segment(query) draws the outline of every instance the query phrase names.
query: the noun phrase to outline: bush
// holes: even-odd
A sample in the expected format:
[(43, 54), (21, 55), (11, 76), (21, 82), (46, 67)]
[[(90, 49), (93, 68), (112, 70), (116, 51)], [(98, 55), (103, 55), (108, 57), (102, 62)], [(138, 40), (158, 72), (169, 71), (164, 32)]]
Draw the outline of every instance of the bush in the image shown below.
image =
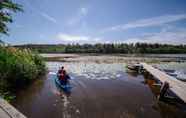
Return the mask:
[(33, 54), (30, 50), (26, 49), (23, 50), (11, 47), (4, 47), (0, 46), (0, 93), (14, 92), (17, 88), (21, 88), (28, 84), (35, 79), (41, 75), (46, 71), (44, 62), (43, 62), (41, 57), (37, 54)]

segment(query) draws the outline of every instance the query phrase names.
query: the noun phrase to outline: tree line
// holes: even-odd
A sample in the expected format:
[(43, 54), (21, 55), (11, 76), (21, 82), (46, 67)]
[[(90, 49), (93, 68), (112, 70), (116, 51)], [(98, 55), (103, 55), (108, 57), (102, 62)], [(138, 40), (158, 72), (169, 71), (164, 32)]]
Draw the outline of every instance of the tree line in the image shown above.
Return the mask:
[(186, 53), (186, 45), (179, 45), (161, 44), (157, 44), (159, 43), (154, 44), (142, 43), (138, 43), (132, 44), (134, 43), (128, 44), (124, 43), (118, 44), (112, 44), (114, 43), (108, 44), (109, 43), (105, 44), (100, 43), (94, 44), (80, 44), (76, 43), (78, 44), (64, 44), (52, 45), (36, 44), (20, 45), (16, 45), (15, 47), (27, 49), (28, 48), (34, 51), (41, 53), (105, 53), (103, 54), (115, 53), (134, 54), (173, 54), (177, 53), (181, 54), (182, 53)]

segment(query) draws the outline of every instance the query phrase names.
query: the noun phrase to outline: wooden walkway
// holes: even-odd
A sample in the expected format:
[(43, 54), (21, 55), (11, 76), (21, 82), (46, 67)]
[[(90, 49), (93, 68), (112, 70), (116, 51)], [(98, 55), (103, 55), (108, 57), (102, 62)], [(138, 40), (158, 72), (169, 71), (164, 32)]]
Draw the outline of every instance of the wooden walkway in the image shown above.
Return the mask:
[(147, 71), (157, 79), (161, 81), (162, 83), (167, 82), (168, 82), (170, 87), (169, 89), (173, 92), (181, 99), (186, 103), (186, 83), (182, 82), (183, 81), (178, 80), (175, 78), (169, 75), (164, 72), (157, 69), (153, 67), (152, 66), (145, 63), (139, 63), (143, 66), (143, 70), (144, 69)]
[(26, 118), (24, 115), (17, 110), (15, 109), (17, 108), (15, 108), (6, 101), (0, 97), (0, 118)]

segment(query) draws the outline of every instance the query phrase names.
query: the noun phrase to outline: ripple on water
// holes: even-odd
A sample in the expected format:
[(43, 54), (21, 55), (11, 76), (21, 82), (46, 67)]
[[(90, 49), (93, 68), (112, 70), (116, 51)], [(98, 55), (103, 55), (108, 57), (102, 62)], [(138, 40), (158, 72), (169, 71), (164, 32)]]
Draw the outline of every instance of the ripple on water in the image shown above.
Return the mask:
[(97, 80), (106, 79), (112, 79), (117, 78), (121, 76), (118, 72), (123, 71), (125, 71), (125, 65), (120, 63), (108, 64), (87, 63), (75, 63), (71, 64), (67, 63), (59, 63), (51, 64), (49, 61), (48, 65), (51, 70), (50, 69), (50, 74), (55, 74), (62, 64), (66, 68), (67, 72), (73, 75), (80, 76), (82, 76), (88, 79), (99, 79)]

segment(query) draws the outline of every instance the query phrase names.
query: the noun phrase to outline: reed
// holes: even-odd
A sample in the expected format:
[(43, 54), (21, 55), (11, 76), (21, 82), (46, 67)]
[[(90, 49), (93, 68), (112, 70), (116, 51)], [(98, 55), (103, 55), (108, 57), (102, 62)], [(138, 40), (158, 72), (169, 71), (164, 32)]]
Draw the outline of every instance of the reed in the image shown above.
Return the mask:
[(0, 92), (1, 96), (5, 97), (10, 93), (14, 93), (17, 89), (22, 88), (26, 86), (30, 83), (35, 79), (42, 75), (42, 74), (46, 72), (46, 69), (45, 64), (42, 58), (42, 57), (37, 54), (32, 52), (28, 49), (21, 49), (10, 47), (6, 47), (0, 46)]

